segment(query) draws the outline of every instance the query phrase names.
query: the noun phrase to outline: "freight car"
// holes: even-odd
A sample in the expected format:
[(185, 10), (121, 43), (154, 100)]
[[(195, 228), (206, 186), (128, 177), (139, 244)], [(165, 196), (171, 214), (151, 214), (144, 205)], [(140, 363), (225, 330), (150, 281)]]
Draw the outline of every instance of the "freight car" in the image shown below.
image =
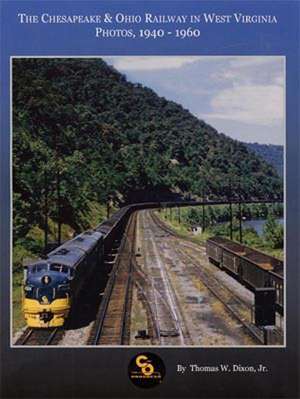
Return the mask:
[(216, 236), (209, 239), (206, 244), (206, 249), (207, 255), (210, 261), (225, 271), (253, 292), (258, 288), (269, 287), (274, 287), (276, 290), (276, 310), (283, 315), (283, 310), (284, 306), (283, 301), (284, 284), (283, 273), (283, 262), (273, 257), (243, 245), (221, 237)]

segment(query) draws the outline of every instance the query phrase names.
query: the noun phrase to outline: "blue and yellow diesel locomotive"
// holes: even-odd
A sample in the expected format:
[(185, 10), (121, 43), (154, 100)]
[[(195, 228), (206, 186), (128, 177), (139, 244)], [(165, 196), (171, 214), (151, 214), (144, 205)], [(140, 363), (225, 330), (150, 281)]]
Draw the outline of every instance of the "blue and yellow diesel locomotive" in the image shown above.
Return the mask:
[(67, 242), (48, 254), (47, 259), (42, 259), (27, 265), (24, 271), (24, 285), (22, 307), (23, 312), (26, 322), (29, 327), (41, 328), (58, 327), (63, 325), (69, 313), (72, 303), (82, 289), (83, 285), (93, 274), (97, 266), (99, 267), (103, 260), (103, 233), (96, 231), (87, 231)]

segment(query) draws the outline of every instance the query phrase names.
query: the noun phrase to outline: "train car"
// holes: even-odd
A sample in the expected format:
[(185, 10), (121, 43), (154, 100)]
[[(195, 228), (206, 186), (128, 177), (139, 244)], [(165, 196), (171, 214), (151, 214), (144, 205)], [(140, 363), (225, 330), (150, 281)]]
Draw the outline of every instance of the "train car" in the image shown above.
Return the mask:
[(72, 255), (76, 251), (81, 250), (84, 254), (84, 259), (79, 264), (75, 266), (74, 278), (72, 284), (72, 294), (77, 296), (82, 288), (85, 281), (89, 279), (94, 272), (97, 265), (101, 265), (104, 256), (103, 239), (103, 235), (97, 231), (86, 231), (67, 242), (61, 247), (53, 251), (48, 255), (51, 260), (57, 263), (65, 262), (67, 255)]
[(221, 237), (214, 237), (206, 241), (206, 250), (210, 261), (224, 270), (248, 288), (254, 292), (256, 288), (273, 287), (276, 289), (276, 306), (278, 311), (283, 315), (283, 289), (284, 285), (283, 276), (283, 262), (273, 257), (246, 246)]
[(276, 310), (283, 316), (284, 302), (283, 296), (284, 291), (283, 262), (273, 257), (252, 249), (251, 251), (241, 258), (242, 272), (242, 277), (243, 281), (250, 289), (254, 290), (258, 287), (274, 287), (276, 290)]
[(72, 303), (79, 293), (83, 286), (84, 282), (90, 278), (98, 265), (100, 265), (103, 257), (103, 236), (100, 232), (90, 231), (81, 234), (48, 254), (47, 258), (36, 261), (26, 266), (24, 276), (24, 285), (22, 307), (23, 312), (26, 322), (29, 327), (43, 328), (58, 327), (63, 325), (69, 313)]
[(272, 271), (270, 273), (270, 285), (276, 289), (276, 309), (282, 316), (284, 312), (284, 282), (283, 273), (280, 274)]
[(121, 209), (115, 213), (111, 217), (100, 224), (96, 229), (99, 232), (104, 235), (104, 252), (109, 253), (114, 245), (115, 241), (121, 237), (130, 216), (132, 212), (132, 207), (128, 206)]
[(206, 241), (206, 252), (209, 259), (211, 263), (213, 263), (221, 268), (222, 268), (222, 263), (223, 249), (221, 245), (224, 241), (224, 239), (220, 237), (216, 236)]
[(272, 271), (273, 269), (271, 261), (271, 257), (260, 252), (250, 249), (252, 250), (248, 250), (241, 258), (241, 269), (240, 273), (242, 280), (250, 289), (254, 290), (257, 288), (270, 287), (270, 276), (269, 271)]
[(242, 280), (241, 257), (242, 256), (246, 255), (247, 251), (247, 249), (245, 246), (228, 240), (227, 242), (223, 243), (223, 264), (222, 262), (223, 269), (227, 270), (229, 274), (233, 275), (236, 279), (240, 281)]

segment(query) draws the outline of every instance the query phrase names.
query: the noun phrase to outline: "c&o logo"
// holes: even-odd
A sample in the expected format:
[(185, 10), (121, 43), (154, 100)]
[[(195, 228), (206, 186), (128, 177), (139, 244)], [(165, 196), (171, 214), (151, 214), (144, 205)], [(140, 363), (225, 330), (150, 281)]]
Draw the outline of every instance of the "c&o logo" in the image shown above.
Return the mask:
[(144, 388), (150, 388), (155, 386), (161, 383), (165, 375), (165, 366), (163, 362), (160, 357), (154, 354), (150, 353), (142, 353), (133, 357), (129, 364), (128, 369), (129, 378), (136, 386)]

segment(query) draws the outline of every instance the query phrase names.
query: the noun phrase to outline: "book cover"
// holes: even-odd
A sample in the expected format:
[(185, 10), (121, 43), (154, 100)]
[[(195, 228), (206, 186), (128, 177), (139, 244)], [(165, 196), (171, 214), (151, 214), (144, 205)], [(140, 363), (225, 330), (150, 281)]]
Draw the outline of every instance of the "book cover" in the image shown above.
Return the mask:
[(299, 3), (295, 1), (168, 1), (1, 1), (1, 333), (1, 398), (117, 398), (121, 397), (212, 398), (299, 398), (299, 350)]

